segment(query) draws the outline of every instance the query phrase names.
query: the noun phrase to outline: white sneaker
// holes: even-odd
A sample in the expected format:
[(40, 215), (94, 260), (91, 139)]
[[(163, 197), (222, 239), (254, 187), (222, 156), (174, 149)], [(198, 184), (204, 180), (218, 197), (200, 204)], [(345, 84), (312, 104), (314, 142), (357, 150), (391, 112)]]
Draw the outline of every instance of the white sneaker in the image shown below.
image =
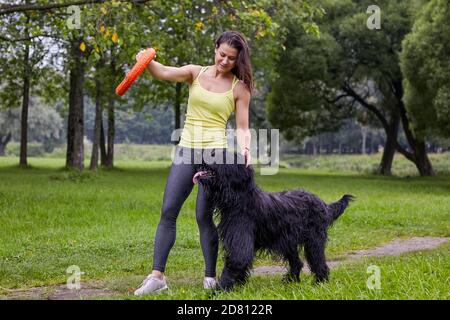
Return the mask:
[(216, 279), (212, 277), (205, 277), (204, 280), (203, 285), (206, 290), (216, 289), (218, 285), (218, 283)]
[(150, 274), (144, 280), (141, 285), (134, 293), (135, 296), (139, 296), (146, 295), (146, 294), (159, 292), (163, 290), (167, 290), (168, 288), (166, 281), (166, 277), (164, 276), (162, 280)]

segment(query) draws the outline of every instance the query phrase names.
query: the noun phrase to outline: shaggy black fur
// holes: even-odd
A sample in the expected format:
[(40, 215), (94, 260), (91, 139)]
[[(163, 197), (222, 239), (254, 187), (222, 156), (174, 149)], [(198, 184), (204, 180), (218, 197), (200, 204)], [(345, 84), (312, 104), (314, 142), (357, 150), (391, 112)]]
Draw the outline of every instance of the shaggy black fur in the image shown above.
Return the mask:
[(262, 250), (278, 256), (288, 263), (290, 271), (284, 276), (284, 281), (299, 281), (303, 264), (299, 257), (299, 247), (304, 249), (305, 257), (311, 270), (314, 274), (317, 282), (327, 281), (329, 274), (329, 270), (325, 258), (325, 247), (327, 239), (327, 230), (332, 224), (344, 211), (354, 196), (345, 195), (338, 201), (328, 205), (315, 195), (301, 189), (278, 192), (263, 192), (255, 183), (253, 169), (242, 164), (242, 160), (238, 159), (242, 155), (234, 154), (235, 164), (223, 164), (201, 165), (198, 169), (203, 174), (198, 177), (198, 181), (205, 186), (207, 197), (216, 206), (220, 219), (218, 227), (219, 234), (225, 253), (225, 263), (220, 279), (220, 288), (230, 290), (234, 285), (243, 283), (247, 280), (251, 270), (254, 256), (257, 251)]

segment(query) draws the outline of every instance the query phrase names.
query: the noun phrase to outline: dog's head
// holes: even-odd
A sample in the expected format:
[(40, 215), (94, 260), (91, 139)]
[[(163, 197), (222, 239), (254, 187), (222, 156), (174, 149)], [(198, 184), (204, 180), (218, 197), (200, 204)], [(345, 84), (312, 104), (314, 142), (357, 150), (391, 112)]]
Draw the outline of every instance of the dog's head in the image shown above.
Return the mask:
[(228, 192), (233, 191), (237, 192), (254, 188), (254, 172), (251, 166), (246, 167), (244, 158), (241, 154), (235, 153), (224, 153), (224, 158), (222, 162), (209, 164), (205, 163), (198, 167), (198, 171), (193, 178), (193, 182), (201, 184), (211, 191), (223, 191)]

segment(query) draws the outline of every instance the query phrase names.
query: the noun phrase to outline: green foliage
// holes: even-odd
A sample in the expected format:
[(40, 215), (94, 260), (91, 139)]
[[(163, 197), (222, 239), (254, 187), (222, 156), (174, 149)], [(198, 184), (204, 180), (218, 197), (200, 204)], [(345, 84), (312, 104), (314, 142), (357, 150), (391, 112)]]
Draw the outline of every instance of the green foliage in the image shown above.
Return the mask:
[[(19, 105), (22, 81), (17, 76), (17, 70), (21, 70), (21, 53), (25, 44), (33, 45), (33, 58), (43, 62), (35, 66), (31, 95), (39, 95), (47, 102), (59, 106), (59, 111), (66, 117), (71, 83), (68, 76), (77, 60), (72, 52), (82, 53), (78, 63), (86, 64), (84, 77), (86, 90), (85, 94), (91, 98), (95, 98), (98, 79), (102, 88), (102, 105), (111, 104), (118, 100), (115, 106), (122, 109), (142, 110), (152, 100), (152, 105), (173, 104), (176, 99), (184, 106), (187, 99), (187, 86), (182, 86), (181, 94), (176, 96), (175, 84), (153, 80), (147, 72), (122, 99), (111, 93), (125, 74), (134, 65), (136, 53), (142, 48), (151, 46), (157, 49), (157, 60), (170, 66), (181, 66), (189, 63), (204, 65), (212, 64), (215, 40), (223, 31), (234, 29), (243, 33), (249, 41), (257, 87), (262, 88), (267, 87), (267, 80), (274, 76), (274, 62), (283, 49), (282, 44), (286, 34), (283, 22), (288, 20), (310, 33), (319, 34), (315, 19), (323, 14), (322, 10), (310, 1), (258, 0), (244, 1), (167, 1), (159, 0), (142, 4), (113, 0), (96, 4), (80, 5), (81, 25), (78, 29), (69, 27), (67, 8), (49, 10), (21, 12), (0, 16), (0, 31), (12, 40), (30, 36), (38, 38), (30, 42), (15, 41), (10, 43), (1, 42), (0, 46), (7, 49), (8, 55), (0, 58), (0, 69), (5, 76), (0, 85), (0, 105), (7, 108)], [(39, 0), (36, 5), (47, 3)]]
[(286, 50), (279, 57), (277, 65), (278, 78), (272, 83), (272, 90), (268, 97), (267, 110), (269, 121), (276, 127), (280, 128), (288, 140), (294, 139), (298, 141), (309, 135), (315, 135), (327, 131), (334, 131), (339, 127), (341, 118), (348, 116), (348, 110), (344, 109), (337, 111), (326, 101), (329, 94), (329, 86), (335, 86), (335, 74), (328, 70), (336, 67), (340, 48), (330, 34), (322, 33), (320, 39), (313, 35), (309, 35), (300, 30), (291, 27), (289, 35), (285, 43)]
[[(37, 141), (41, 142), (48, 141), (57, 141), (61, 138), (61, 134), (63, 125), (63, 121), (59, 114), (53, 109), (44, 105), (39, 101), (33, 99), (30, 104), (28, 120), (28, 133), (32, 141)], [(0, 111), (0, 135), (5, 135), (10, 132), (15, 140), (20, 140), (20, 122), (21, 112), (20, 108), (15, 108), (4, 111)]]
[[(33, 142), (28, 142), (27, 145), (27, 156), (30, 157), (40, 157), (45, 156), (47, 151), (41, 143)], [(6, 156), (12, 156), (19, 157), (20, 155), (20, 144), (16, 142), (12, 142), (7, 145), (6, 150)], [(52, 151), (54, 150), (49, 150)]]
[(19, 134), (20, 122), (19, 118), (20, 110), (16, 109), (8, 109), (10, 110), (0, 111), (0, 137), (5, 136), (9, 134)]
[(386, 118), (395, 113), (398, 101), (401, 97), (401, 89), (397, 88), (402, 80), (398, 56), (401, 50), (401, 41), (410, 30), (416, 5), (414, 1), (380, 1), (376, 4), (381, 7), (381, 30), (368, 30), (366, 22), (369, 16), (366, 11), (372, 1), (331, 1), (323, 0), (318, 2), (326, 13), (326, 17), (318, 22), (321, 31), (320, 38), (315, 38), (292, 25), (288, 27), (289, 32), (284, 45), (287, 49), (277, 62), (277, 70), (279, 77), (271, 82), (272, 90), (267, 103), (268, 114), (270, 121), (284, 132), (287, 139), (300, 141), (307, 136), (338, 129), (345, 118), (356, 117), (365, 125), (381, 126), (379, 120), (366, 110), (362, 111), (360, 105), (354, 103), (354, 99), (347, 96), (344, 88), (350, 87), (362, 97), (375, 105)]
[(414, 24), (412, 31), (403, 42), (403, 51), (401, 55), (401, 63), (402, 71), (405, 77), (404, 83), (405, 89), (405, 103), (411, 116), (414, 131), (423, 136), (436, 134), (446, 137), (450, 137), (450, 88), (450, 62), (449, 58), (450, 46), (450, 10), (448, 1), (442, 0), (433, 0), (422, 7)]
[[(15, 13), (0, 16), (0, 49), (2, 54), (0, 56), (0, 73), (3, 75), (0, 83), (0, 109), (20, 107), (22, 102), (24, 78), (27, 75), (30, 79), (30, 87), (31, 95), (36, 95), (45, 96), (45, 92), (52, 92), (47, 94), (47, 97), (53, 97), (59, 93), (54, 89), (61, 85), (59, 74), (55, 72), (52, 50), (55, 50), (57, 42), (48, 36), (57, 36), (58, 29), (54, 28), (53, 23), (54, 19), (52, 14), (41, 15), (36, 12), (27, 12), (25, 13)], [(26, 55), (26, 47), (29, 47), (29, 66), (25, 65)], [(37, 1), (37, 3), (45, 3), (45, 1)], [(59, 79), (55, 81), (55, 76)]]
[[(146, 26), (149, 40), (141, 46), (154, 46), (157, 50), (157, 60), (166, 65), (179, 66), (188, 64), (209, 65), (213, 62), (215, 40), (223, 31), (234, 29), (243, 33), (249, 41), (252, 51), (252, 57), (256, 69), (262, 69), (267, 66), (275, 50), (279, 47), (277, 38), (279, 26), (267, 12), (271, 5), (266, 1), (253, 1), (243, 2), (239, 1), (215, 2), (196, 1), (178, 2), (176, 6), (172, 1), (158, 1), (151, 9), (137, 13), (140, 20), (147, 21)], [(132, 97), (135, 102), (143, 98), (161, 102), (175, 101), (175, 85), (170, 83), (151, 80), (146, 82), (139, 88), (133, 88)], [(183, 85), (180, 100), (184, 105), (188, 95), (187, 86)], [(137, 47), (135, 52), (131, 53), (133, 62)]]

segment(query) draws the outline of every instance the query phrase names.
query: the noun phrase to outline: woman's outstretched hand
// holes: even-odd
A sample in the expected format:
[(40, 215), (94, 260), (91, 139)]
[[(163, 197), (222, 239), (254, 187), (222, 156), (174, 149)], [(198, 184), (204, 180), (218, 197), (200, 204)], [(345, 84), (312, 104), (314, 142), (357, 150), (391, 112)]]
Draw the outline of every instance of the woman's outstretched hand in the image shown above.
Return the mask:
[(136, 57), (136, 61), (139, 61), (140, 58), (145, 50), (146, 49), (142, 49), (137, 53), (135, 59)]
[[(140, 61), (139, 60), (144, 52), (145, 52), (146, 49), (141, 49), (136, 55), (135, 57), (136, 61)], [(155, 59), (156, 57), (156, 53), (154, 58)]]

